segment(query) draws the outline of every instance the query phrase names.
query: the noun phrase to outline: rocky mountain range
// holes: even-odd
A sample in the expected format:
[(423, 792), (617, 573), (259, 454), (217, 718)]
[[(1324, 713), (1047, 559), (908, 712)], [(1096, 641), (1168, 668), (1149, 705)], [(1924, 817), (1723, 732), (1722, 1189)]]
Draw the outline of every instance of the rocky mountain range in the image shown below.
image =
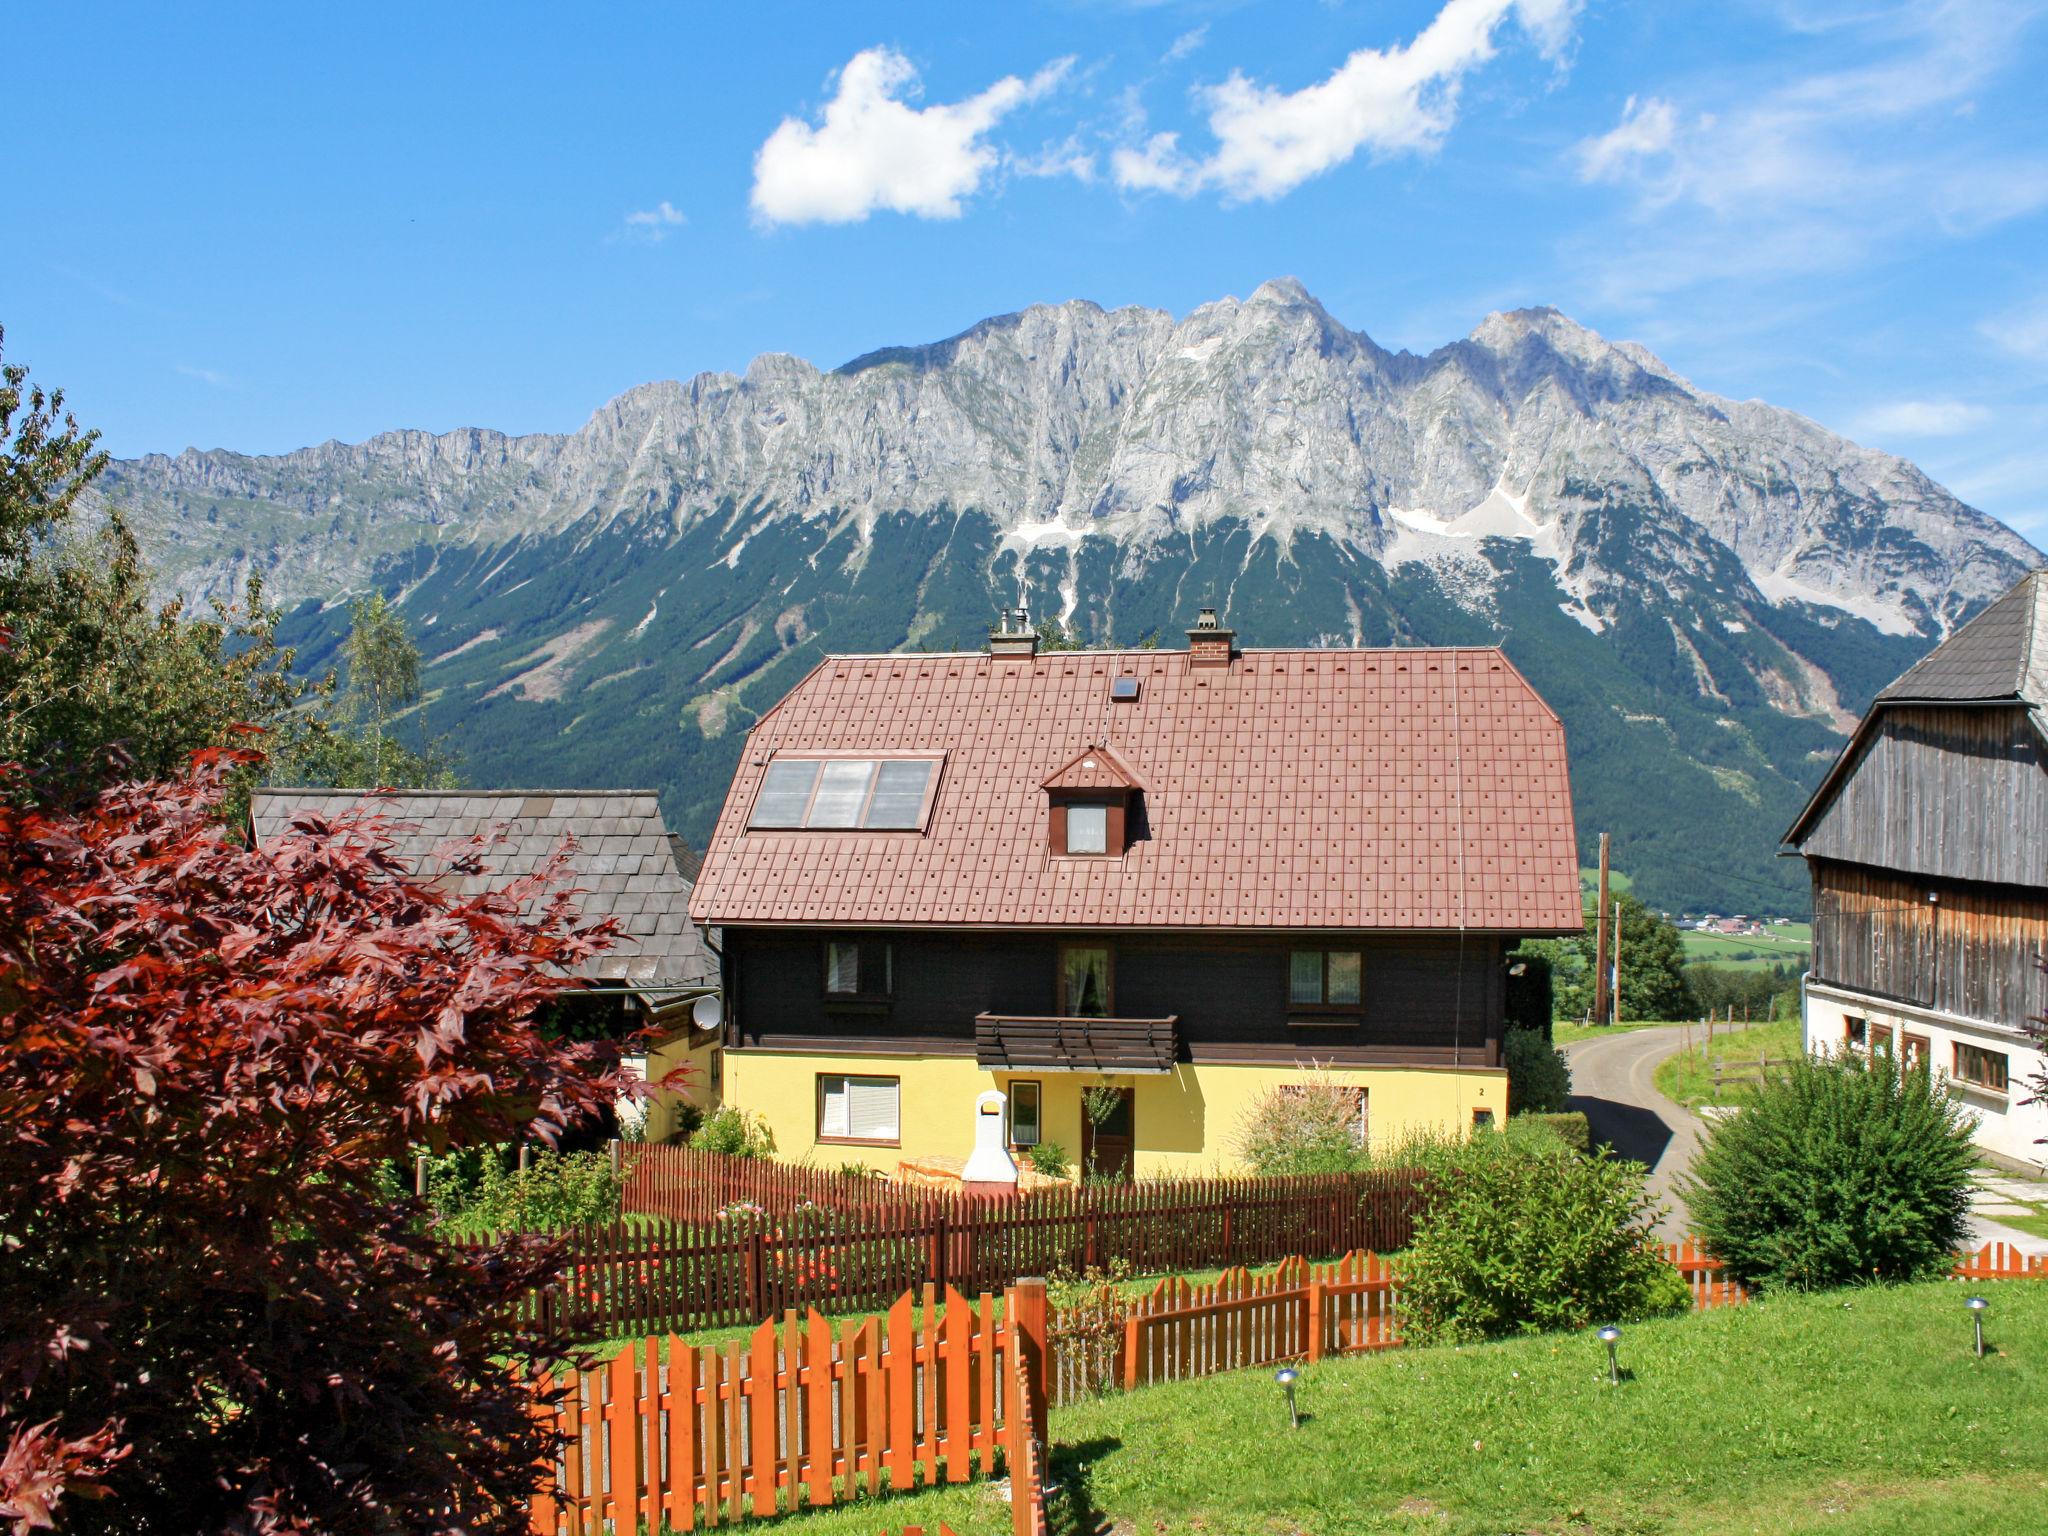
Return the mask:
[(572, 434), (395, 432), (268, 457), (197, 451), (120, 462), (105, 480), (173, 590), (195, 599), (229, 594), (258, 569), (310, 665), (325, 663), (346, 624), (341, 599), (377, 587), (399, 599), (427, 658), (426, 728), (448, 737), (478, 784), (654, 784), (686, 837), (708, 830), (744, 728), (824, 652), (978, 647), (997, 608), (1021, 602), (1091, 644), (1175, 643), (1201, 601), (1222, 606), (1244, 644), (1501, 642), (1567, 721), (1583, 836), (1609, 828), (1645, 899), (1683, 909), (1796, 911), (1804, 875), (1774, 856), (1779, 835), (1872, 692), (2041, 559), (2029, 544), (1896, 457), (1861, 448), (1792, 413), (1701, 392), (1637, 344), (1608, 342), (1550, 308), (1489, 315), (1469, 337), (1424, 356), (1384, 350), (1286, 279), (1186, 315), (1068, 302), (988, 320), (945, 342), (872, 352), (828, 373), (784, 354), (759, 357), (742, 376), (710, 374), (628, 390)]

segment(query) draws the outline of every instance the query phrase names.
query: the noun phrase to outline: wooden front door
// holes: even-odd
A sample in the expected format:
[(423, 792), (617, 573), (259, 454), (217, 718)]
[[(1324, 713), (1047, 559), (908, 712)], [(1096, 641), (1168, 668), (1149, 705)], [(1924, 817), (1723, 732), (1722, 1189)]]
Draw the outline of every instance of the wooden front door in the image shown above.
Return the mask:
[(1085, 1103), (1082, 1118), (1082, 1170), (1084, 1175), (1129, 1180), (1132, 1175), (1135, 1143), (1134, 1132), (1134, 1091), (1128, 1088), (1111, 1090), (1118, 1096), (1115, 1106), (1099, 1123), (1087, 1110)]

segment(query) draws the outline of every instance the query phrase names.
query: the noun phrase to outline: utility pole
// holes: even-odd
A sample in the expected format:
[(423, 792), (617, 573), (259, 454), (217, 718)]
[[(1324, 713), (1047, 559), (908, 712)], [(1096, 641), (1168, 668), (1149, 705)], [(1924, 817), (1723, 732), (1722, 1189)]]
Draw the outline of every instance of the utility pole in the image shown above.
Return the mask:
[(1614, 960), (1613, 977), (1613, 1022), (1617, 1027), (1622, 1021), (1620, 986), (1622, 937), (1621, 909), (1618, 898), (1612, 906), (1612, 948)]
[(1601, 832), (1599, 842), (1599, 869), (1596, 908), (1595, 992), (1592, 1017), (1601, 1024), (1608, 1022), (1608, 940), (1607, 917), (1609, 905), (1609, 833)]

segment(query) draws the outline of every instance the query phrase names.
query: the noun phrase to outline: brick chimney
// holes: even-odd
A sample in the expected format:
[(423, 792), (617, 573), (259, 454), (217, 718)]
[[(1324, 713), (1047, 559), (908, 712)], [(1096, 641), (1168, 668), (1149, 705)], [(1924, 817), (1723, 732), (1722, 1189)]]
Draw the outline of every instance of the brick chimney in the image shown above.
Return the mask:
[(1196, 624), (1186, 632), (1189, 640), (1188, 666), (1198, 668), (1218, 667), (1227, 668), (1231, 662), (1234, 631), (1219, 624), (1217, 610), (1212, 607), (1205, 607), (1200, 610)]
[(1031, 624), (1027, 608), (1003, 609), (999, 622), (990, 632), (989, 652), (993, 660), (1000, 662), (1029, 662), (1035, 657), (1038, 645), (1038, 634)]

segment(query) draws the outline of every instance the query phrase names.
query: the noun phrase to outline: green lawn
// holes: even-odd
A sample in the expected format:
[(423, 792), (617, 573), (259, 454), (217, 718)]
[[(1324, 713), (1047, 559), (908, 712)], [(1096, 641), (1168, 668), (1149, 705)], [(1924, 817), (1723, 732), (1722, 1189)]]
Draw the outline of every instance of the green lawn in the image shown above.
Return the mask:
[[(1972, 1357), (1961, 1286), (1948, 1283), (1792, 1297), (1626, 1329), (1620, 1356), (1629, 1378), (1609, 1387), (1599, 1344), (1581, 1334), (1464, 1349), (1396, 1352), (1305, 1367), (1298, 1391), (1306, 1422), (1290, 1432), (1271, 1374), (1257, 1370), (1117, 1395), (1053, 1413), (1054, 1531), (1154, 1536), (1335, 1536), (1349, 1532), (1586, 1533), (1590, 1536), (1732, 1536), (1739, 1532), (1936, 1536), (2021, 1532), (2039, 1521), (2048, 1477), (2048, 1288), (2028, 1281), (1988, 1285), (1990, 1359)], [(961, 1536), (1007, 1534), (1009, 1514), (991, 1487), (969, 1485), (792, 1516), (765, 1527), (785, 1536), (861, 1536), (944, 1520)]]
[(1731, 1077), (1718, 1101), (1713, 1088), (1712, 1063), (1718, 1059), (1732, 1069), (1737, 1063), (1748, 1063), (1750, 1080), (1755, 1078), (1754, 1065), (1760, 1054), (1775, 1062), (1796, 1055), (1803, 1049), (1800, 1021), (1792, 1019), (1730, 1030), (1717, 1027), (1710, 1052), (1703, 1045), (1704, 1031), (1695, 1024), (1695, 1040), (1691, 1049), (1677, 1053), (1660, 1063), (1653, 1077), (1656, 1088), (1665, 1096), (1690, 1107), (1716, 1103), (1741, 1103), (1749, 1088)]

